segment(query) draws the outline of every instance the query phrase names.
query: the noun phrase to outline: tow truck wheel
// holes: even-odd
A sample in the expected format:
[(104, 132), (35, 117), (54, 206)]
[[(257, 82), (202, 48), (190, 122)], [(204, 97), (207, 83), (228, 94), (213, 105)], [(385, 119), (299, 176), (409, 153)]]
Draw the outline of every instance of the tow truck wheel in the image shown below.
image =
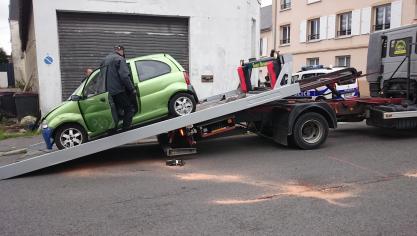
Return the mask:
[(175, 117), (182, 116), (190, 114), (196, 110), (196, 102), (193, 96), (189, 94), (185, 93), (179, 93), (174, 96), (173, 96), (169, 102), (169, 113)]
[(69, 124), (59, 127), (55, 133), (54, 138), (56, 145), (60, 150), (69, 148), (80, 145), (83, 143), (87, 142), (87, 135), (85, 131), (80, 125), (74, 124)]
[(301, 149), (307, 150), (314, 149), (319, 147), (326, 141), (329, 131), (329, 127), (326, 119), (321, 115), (317, 113), (313, 112), (309, 112), (304, 114), (300, 116), (294, 126), (293, 130), (293, 134), (291, 137), (294, 144)]

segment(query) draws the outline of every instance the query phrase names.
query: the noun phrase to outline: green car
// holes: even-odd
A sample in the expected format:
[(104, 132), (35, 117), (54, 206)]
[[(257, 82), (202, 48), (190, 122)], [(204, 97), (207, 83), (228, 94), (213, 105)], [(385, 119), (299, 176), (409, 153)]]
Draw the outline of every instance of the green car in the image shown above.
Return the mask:
[[(106, 67), (96, 70), (87, 78), (79, 86), (69, 99), (43, 117), (41, 127), (43, 136), (48, 148), (51, 150), (54, 142), (59, 149), (69, 148), (106, 135), (117, 126), (120, 127), (120, 123), (116, 124), (115, 120), (121, 120), (122, 114), (116, 110), (106, 89)], [(173, 58), (166, 54), (158, 54), (127, 60), (128, 65), (131, 71), (131, 78), (137, 92), (136, 101), (131, 100), (137, 104), (137, 111), (133, 118), (132, 126), (137, 126), (157, 121), (170, 116), (176, 117), (186, 115), (195, 111), (198, 99), (189, 79), (188, 72)]]

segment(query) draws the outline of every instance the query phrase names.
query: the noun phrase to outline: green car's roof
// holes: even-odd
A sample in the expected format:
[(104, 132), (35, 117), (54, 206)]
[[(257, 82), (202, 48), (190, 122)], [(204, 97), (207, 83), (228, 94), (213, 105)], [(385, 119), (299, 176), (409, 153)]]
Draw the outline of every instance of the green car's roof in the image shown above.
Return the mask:
[(152, 59), (154, 60), (158, 60), (162, 58), (166, 58), (170, 60), (173, 64), (174, 63), (177, 68), (181, 71), (185, 71), (183, 67), (171, 56), (168, 54), (164, 54), (160, 53), (162, 54), (154, 54), (140, 57), (132, 58), (127, 60), (128, 63), (133, 62), (139, 60), (148, 60)]
[(132, 58), (127, 60), (127, 62), (135, 61), (140, 60), (153, 59), (157, 59), (162, 57), (163, 58), (170, 55), (166, 54), (151, 54), (153, 55), (149, 55), (138, 57)]

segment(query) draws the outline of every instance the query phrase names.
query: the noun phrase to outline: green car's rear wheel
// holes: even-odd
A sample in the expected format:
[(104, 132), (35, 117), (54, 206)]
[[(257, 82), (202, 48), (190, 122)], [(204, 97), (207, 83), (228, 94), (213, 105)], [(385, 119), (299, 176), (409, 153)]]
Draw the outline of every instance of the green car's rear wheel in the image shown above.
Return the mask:
[(189, 94), (185, 93), (179, 93), (174, 96), (171, 99), (169, 103), (169, 113), (175, 117), (182, 116), (190, 114), (196, 110), (196, 102), (193, 96)]
[(56, 145), (60, 150), (63, 149), (69, 148), (80, 145), (88, 140), (87, 139), (87, 135), (83, 127), (77, 124), (69, 124), (61, 126), (57, 129), (55, 133), (54, 138)]

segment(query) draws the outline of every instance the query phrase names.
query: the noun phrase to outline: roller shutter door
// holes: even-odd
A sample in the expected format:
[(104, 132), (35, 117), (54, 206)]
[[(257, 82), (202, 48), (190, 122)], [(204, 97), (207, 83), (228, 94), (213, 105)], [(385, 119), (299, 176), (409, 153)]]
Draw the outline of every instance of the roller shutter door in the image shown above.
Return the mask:
[(187, 71), (189, 66), (189, 30), (187, 18), (148, 16), (108, 14), (86, 13), (78, 13), (58, 12), (58, 26), (61, 68), (62, 93), (64, 101), (78, 87), (84, 75), (85, 68), (98, 68), (102, 59), (113, 49), (114, 45), (121, 44), (125, 46), (126, 50), (127, 58), (130, 58), (152, 54), (161, 53), (167, 53), (173, 56)]

